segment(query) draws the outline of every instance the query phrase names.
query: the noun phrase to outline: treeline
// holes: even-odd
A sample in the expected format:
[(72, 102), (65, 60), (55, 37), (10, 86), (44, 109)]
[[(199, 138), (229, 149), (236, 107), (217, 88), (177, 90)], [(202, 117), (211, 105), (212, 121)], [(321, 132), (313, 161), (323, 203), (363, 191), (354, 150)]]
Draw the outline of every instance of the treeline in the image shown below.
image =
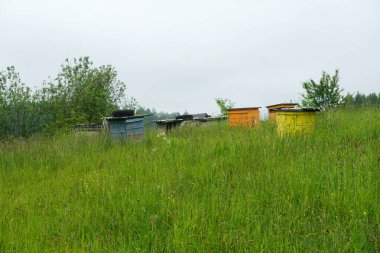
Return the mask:
[(379, 94), (373, 93), (371, 93), (367, 95), (357, 92), (356, 94), (350, 94), (350, 93), (346, 95), (344, 100), (346, 105), (359, 106), (380, 106), (380, 92)]
[[(152, 122), (156, 120), (172, 119), (179, 115), (182, 115), (178, 112), (168, 113), (163, 111), (157, 112), (155, 108), (148, 108), (140, 105), (137, 100), (133, 97), (129, 97), (131, 98), (127, 99), (125, 104), (124, 104), (123, 108), (134, 109), (136, 115), (146, 115), (145, 120), (146, 118), (146, 122)], [(184, 114), (189, 114), (186, 112), (184, 112)]]

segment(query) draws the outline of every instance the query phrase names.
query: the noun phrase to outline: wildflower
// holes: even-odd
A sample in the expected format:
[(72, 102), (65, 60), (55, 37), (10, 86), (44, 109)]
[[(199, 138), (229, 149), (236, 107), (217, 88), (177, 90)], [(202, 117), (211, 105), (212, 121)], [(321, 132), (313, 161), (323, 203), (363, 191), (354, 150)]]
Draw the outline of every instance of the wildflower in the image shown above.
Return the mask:
[(169, 145), (171, 144), (171, 142), (168, 138), (164, 136), (162, 139)]
[(157, 138), (159, 138), (163, 136), (165, 136), (165, 132), (162, 132), (157, 134)]

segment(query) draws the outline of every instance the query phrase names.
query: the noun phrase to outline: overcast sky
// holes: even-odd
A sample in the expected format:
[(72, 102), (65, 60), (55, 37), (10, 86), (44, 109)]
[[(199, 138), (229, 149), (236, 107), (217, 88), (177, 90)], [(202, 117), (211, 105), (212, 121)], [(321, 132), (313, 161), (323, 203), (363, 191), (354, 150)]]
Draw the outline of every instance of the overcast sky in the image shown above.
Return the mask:
[(40, 86), (43, 80), (56, 75), (65, 58), (90, 56), (96, 65), (111, 64), (117, 69), (120, 79), (126, 82), (129, 96), (134, 96), (144, 106), (166, 111), (180, 111), (217, 113), (217, 108), (214, 99), (218, 97), (229, 98), (239, 106), (265, 106), (269, 104), (299, 100), (302, 82), (311, 78), (319, 80), (322, 70), (332, 73), (337, 67), (341, 72), (341, 86), (347, 92), (380, 92), (380, 0), (187, 0), (101, 0), (0, 0), (0, 70), (13, 64), (21, 74), (23, 81), (32, 86)]

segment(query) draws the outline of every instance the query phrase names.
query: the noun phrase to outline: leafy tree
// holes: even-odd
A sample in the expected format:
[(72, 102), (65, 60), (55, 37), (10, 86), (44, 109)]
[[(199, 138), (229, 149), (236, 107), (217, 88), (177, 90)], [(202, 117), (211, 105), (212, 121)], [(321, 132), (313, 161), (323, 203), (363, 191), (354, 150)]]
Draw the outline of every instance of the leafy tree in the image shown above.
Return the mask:
[(318, 84), (312, 79), (308, 82), (304, 82), (302, 85), (305, 91), (302, 95), (302, 106), (312, 107), (327, 108), (331, 108), (337, 106), (343, 102), (343, 96), (341, 95), (342, 89), (341, 90), (338, 83), (339, 81), (339, 72), (340, 71), (336, 70), (334, 75), (331, 76), (325, 72), (322, 73), (322, 76)]
[(96, 122), (100, 122), (102, 117), (110, 115), (112, 111), (118, 108), (125, 95), (125, 84), (121, 81), (117, 79), (117, 71), (110, 65), (105, 65), (98, 67), (94, 67), (88, 56), (70, 61), (66, 59), (57, 78), (47, 83), (40, 94), (40, 102), (46, 106), (46, 111), (48, 120), (48, 128), (53, 130), (64, 127), (70, 127), (75, 124), (85, 122), (89, 123)]
[(22, 82), (19, 73), (17, 73), (14, 67), (9, 67), (5, 70), (0, 72), (0, 138), (11, 135), (16, 136), (28, 136), (36, 132), (54, 132), (59, 129), (72, 127), (74, 124), (86, 122), (100, 122), (102, 117), (110, 115), (112, 111), (119, 107), (124, 99), (125, 89), (125, 84), (121, 81), (117, 79), (117, 71), (110, 65), (105, 65), (98, 67), (94, 67), (88, 56), (70, 61), (66, 59), (58, 76), (54, 79), (44, 83), (42, 88), (34, 92)]
[(223, 115), (227, 115), (227, 110), (233, 108), (234, 104), (231, 100), (224, 98), (216, 98), (215, 100), (220, 110), (220, 113)]
[(111, 65), (101, 66), (97, 68), (92, 66), (93, 64), (88, 57), (83, 57), (85, 58), (74, 59), (72, 63), (67, 59), (61, 68), (61, 71), (56, 79), (58, 83), (56, 88), (62, 99), (66, 100), (68, 103), (67, 113), (74, 113), (74, 116), (82, 120), (89, 122), (98, 122), (101, 117), (108, 115), (115, 109), (116, 109), (124, 96), (125, 90), (125, 84), (121, 81), (117, 79), (117, 72)]
[(19, 74), (13, 66), (11, 66), (0, 72), (0, 136), (27, 136), (38, 130), (39, 127), (35, 125), (36, 117), (36, 112), (31, 90), (22, 82)]

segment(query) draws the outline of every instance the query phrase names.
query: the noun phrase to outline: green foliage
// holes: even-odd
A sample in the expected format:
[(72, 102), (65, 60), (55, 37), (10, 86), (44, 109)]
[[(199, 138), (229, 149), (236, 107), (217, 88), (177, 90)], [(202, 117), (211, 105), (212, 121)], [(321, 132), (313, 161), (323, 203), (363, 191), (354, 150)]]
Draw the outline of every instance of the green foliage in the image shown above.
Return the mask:
[(371, 93), (367, 95), (357, 92), (356, 95), (351, 94), (349, 93), (345, 96), (344, 101), (345, 105), (350, 106), (380, 106), (380, 92), (378, 95), (375, 93)]
[(37, 132), (54, 132), (58, 130), (71, 128), (74, 124), (81, 123), (100, 123), (103, 116), (109, 116), (112, 112), (120, 106), (125, 94), (125, 84), (121, 81), (117, 79), (117, 71), (110, 65), (104, 65), (99, 67), (95, 67), (88, 57), (71, 60), (66, 59), (57, 77), (54, 79), (44, 83), (42, 88), (33, 92), (21, 80), (14, 67), (10, 67), (0, 73), (0, 137), (11, 136), (23, 136), (25, 137)]
[(337, 69), (332, 77), (324, 71), (318, 84), (312, 79), (308, 82), (304, 82), (302, 85), (305, 91), (302, 95), (302, 99), (301, 104), (305, 107), (316, 107), (324, 109), (331, 108), (335, 107), (339, 105), (343, 102), (343, 98), (341, 94), (343, 90), (338, 86), (339, 78), (339, 72)]
[(227, 115), (227, 110), (233, 108), (234, 104), (231, 100), (224, 98), (216, 98), (215, 100), (220, 110), (220, 113), (223, 115)]
[(100, 122), (102, 117), (110, 115), (112, 111), (116, 109), (123, 98), (125, 93), (125, 84), (117, 79), (117, 71), (110, 65), (95, 67), (88, 57), (83, 58), (75, 59), (71, 62), (67, 59), (61, 67), (61, 71), (58, 75), (54, 82), (50, 83), (49, 89), (47, 89), (49, 97), (52, 99), (55, 112), (61, 115), (70, 124), (85, 122)]
[(31, 90), (21, 80), (19, 75), (13, 66), (3, 71), (0, 71), (0, 137), (10, 136), (27, 136), (39, 129), (39, 127), (36, 122), (38, 112)]
[(206, 127), (183, 128), (164, 137), (156, 137), (156, 133), (147, 133), (143, 142), (112, 142), (104, 136), (66, 135), (49, 138), (35, 138), (0, 143), (0, 252), (340, 252), (380, 252), (380, 191), (380, 145), (380, 109), (368, 108), (351, 108), (346, 110), (330, 110), (317, 115), (315, 134), (280, 139), (271, 125), (263, 122), (258, 129), (230, 129), (227, 124), (217, 124)]

